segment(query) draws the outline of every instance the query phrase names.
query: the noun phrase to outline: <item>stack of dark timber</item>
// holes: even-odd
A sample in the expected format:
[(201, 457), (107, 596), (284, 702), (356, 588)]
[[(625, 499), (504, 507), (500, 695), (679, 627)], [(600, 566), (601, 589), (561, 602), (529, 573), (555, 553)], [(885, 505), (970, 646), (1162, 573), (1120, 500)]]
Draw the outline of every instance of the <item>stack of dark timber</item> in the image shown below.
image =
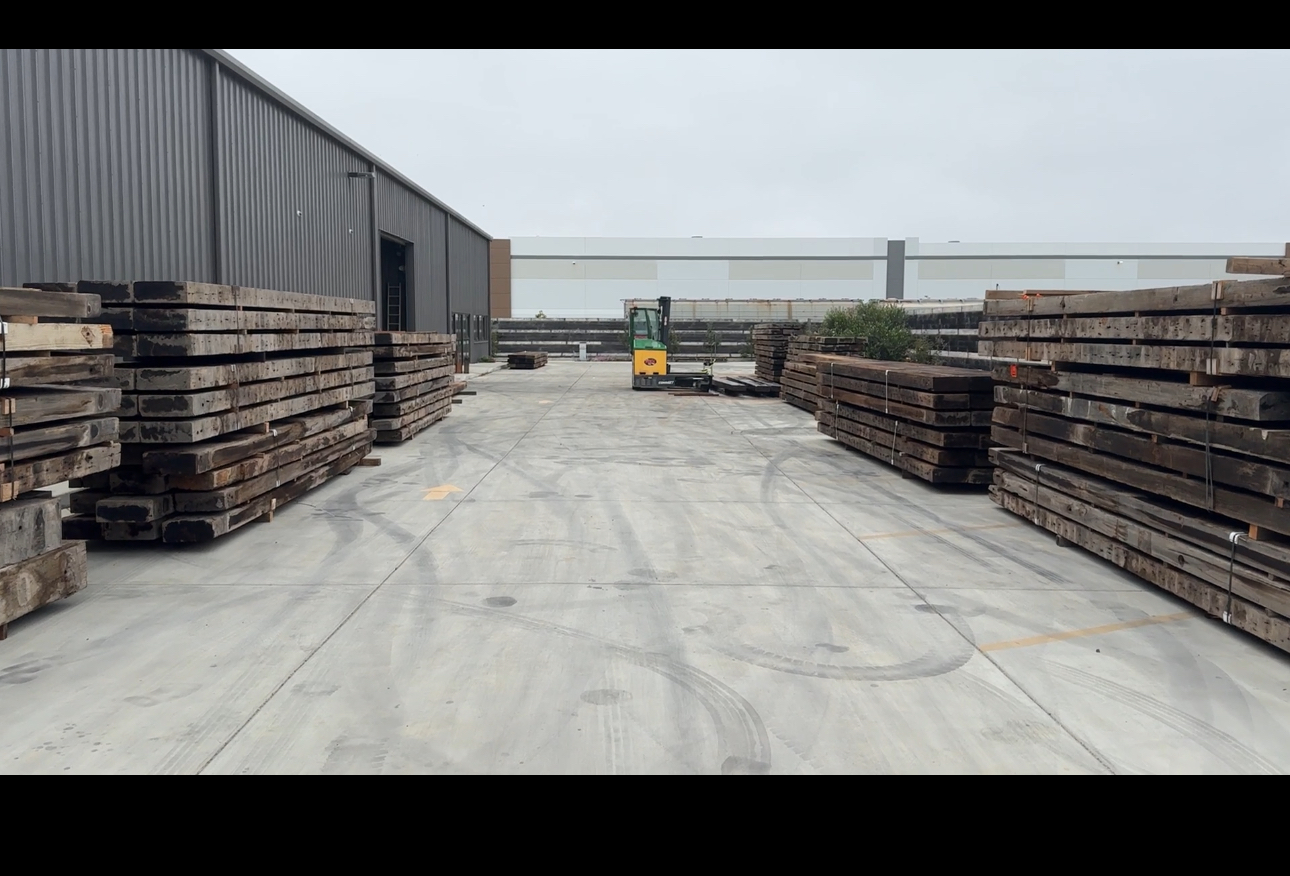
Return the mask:
[(755, 378), (741, 377), (714, 377), (711, 382), (711, 389), (719, 394), (730, 396), (744, 396), (777, 398), (780, 394), (780, 385)]
[(1022, 360), (1022, 364), (999, 368), (994, 431), (999, 469), (992, 499), (1005, 508), (1274, 645), (1290, 651), (1290, 486), (1290, 279), (1272, 280), (987, 302), (982, 353)]
[(821, 355), (860, 357), (864, 354), (865, 342), (863, 338), (846, 338), (809, 335), (801, 335), (791, 339), (781, 379), (781, 398), (788, 403), (814, 414), (820, 410), (820, 389), (818, 385), (816, 359)]
[(101, 311), (98, 297), (19, 289), (0, 289), (0, 640), (6, 637), (8, 624), (44, 606), (80, 591), (88, 585), (85, 544), (62, 541), (62, 502), (41, 489), (114, 468), (121, 460), (116, 411), (120, 403), (120, 390), (81, 386), (81, 382), (110, 379), (113, 371), (112, 332), (109, 326), (89, 324), (56, 324), (46, 320), (95, 320)]
[(375, 376), (376, 391), (371, 427), (377, 431), (376, 444), (396, 444), (408, 440), (447, 416), (452, 409), (456, 383), (454, 363), (455, 336), (431, 333), (381, 332), (375, 335)]
[(819, 431), (853, 448), (932, 484), (991, 484), (993, 477), (988, 451), (993, 398), (990, 373), (942, 366), (878, 361), (820, 354), (815, 361), (820, 398)]
[(77, 284), (78, 291), (95, 291), (103, 298), (103, 318), (116, 329), (116, 383), (123, 391), (121, 414), (122, 467), (112, 472), (79, 479), (65, 531), (71, 537), (182, 543), (211, 541), (256, 520), (270, 521), (279, 507), (360, 463), (371, 451), (374, 435), (367, 423), (374, 391), (372, 357), (374, 303), (304, 294), (192, 283), (142, 282), (130, 284)]
[(757, 324), (752, 331), (752, 337), (755, 360), (755, 375), (758, 379), (774, 383), (779, 383), (788, 354), (788, 347), (793, 338), (801, 333), (802, 325), (796, 322)]
[(512, 370), (535, 370), (545, 367), (548, 363), (548, 354), (543, 352), (520, 352), (510, 354), (508, 358), (508, 367)]

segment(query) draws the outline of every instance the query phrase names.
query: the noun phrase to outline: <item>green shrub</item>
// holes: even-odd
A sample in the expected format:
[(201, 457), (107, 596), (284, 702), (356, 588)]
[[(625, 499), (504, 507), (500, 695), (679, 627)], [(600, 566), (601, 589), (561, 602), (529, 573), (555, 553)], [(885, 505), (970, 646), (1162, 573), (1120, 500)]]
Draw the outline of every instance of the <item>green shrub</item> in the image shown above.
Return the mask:
[(914, 335), (908, 326), (907, 314), (903, 308), (881, 301), (866, 301), (849, 308), (835, 309), (826, 315), (820, 327), (821, 334), (833, 337), (851, 337), (864, 338), (866, 342), (864, 357), (871, 359), (889, 361), (909, 361), (927, 363), (933, 361), (935, 349), (924, 338)]

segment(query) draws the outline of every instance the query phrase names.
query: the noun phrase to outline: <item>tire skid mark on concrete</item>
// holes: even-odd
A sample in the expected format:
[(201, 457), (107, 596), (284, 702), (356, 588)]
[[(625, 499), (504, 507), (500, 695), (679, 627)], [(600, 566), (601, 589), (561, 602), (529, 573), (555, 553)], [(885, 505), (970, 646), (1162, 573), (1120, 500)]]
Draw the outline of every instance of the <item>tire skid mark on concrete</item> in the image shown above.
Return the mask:
[(1051, 663), (1048, 668), (1051, 674), (1112, 700), (1131, 707), (1194, 742), (1234, 769), (1246, 773), (1282, 775), (1284, 771), (1274, 763), (1229, 734), (1174, 707), (1120, 684), (1060, 663)]
[(771, 754), (768, 734), (760, 717), (752, 705), (734, 690), (712, 676), (663, 654), (649, 652), (612, 642), (572, 628), (507, 612), (494, 611), (436, 598), (437, 602), (449, 610), (486, 618), (536, 632), (555, 635), (594, 645), (611, 654), (657, 674), (692, 694), (708, 713), (716, 732), (722, 774), (765, 774), (771, 770)]

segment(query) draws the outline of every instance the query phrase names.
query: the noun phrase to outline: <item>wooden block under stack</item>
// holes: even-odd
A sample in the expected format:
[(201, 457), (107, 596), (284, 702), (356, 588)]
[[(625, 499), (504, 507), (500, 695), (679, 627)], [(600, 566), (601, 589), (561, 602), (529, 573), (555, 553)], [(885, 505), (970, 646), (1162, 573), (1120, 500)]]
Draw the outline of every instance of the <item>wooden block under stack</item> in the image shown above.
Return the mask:
[(511, 354), (508, 358), (508, 367), (512, 370), (537, 370), (545, 367), (548, 363), (548, 354), (541, 352), (520, 352)]
[(116, 384), (123, 390), (121, 412), (122, 466), (112, 472), (82, 478), (64, 531), (86, 535), (96, 528), (108, 540), (188, 543), (212, 540), (257, 520), (271, 520), (279, 507), (333, 476), (346, 472), (370, 453), (375, 433), (366, 425), (375, 389), (372, 352), (374, 309), (373, 302), (268, 290), (178, 282), (80, 283), (75, 288), (102, 294), (105, 319), (115, 328)]
[(375, 337), (376, 392), (371, 427), (377, 431), (376, 444), (396, 444), (407, 440), (449, 415), (456, 384), (454, 363), (455, 337), (450, 335), (404, 332), (378, 332)]
[(817, 354), (816, 365), (821, 402), (817, 417), (819, 432), (929, 483), (987, 485), (994, 479), (988, 454), (992, 399), (990, 374), (975, 370)]
[(752, 337), (755, 360), (755, 375), (758, 379), (774, 383), (778, 383), (787, 359), (789, 342), (801, 333), (802, 324), (795, 322), (757, 324), (752, 331)]
[(1084, 548), (1283, 649), (1290, 650), (1290, 486), (1290, 280), (1265, 280), (987, 302), (981, 330), (985, 353), (1025, 360), (997, 369), (993, 429), (998, 467), (992, 500), (1073, 544)]
[(0, 289), (0, 639), (5, 637), (8, 623), (85, 588), (87, 582), (86, 549), (81, 543), (64, 544), (61, 529), (62, 505), (50, 493), (38, 492), (76, 478), (103, 473), (121, 462), (116, 411), (120, 403), (120, 390), (79, 386), (80, 381), (110, 379), (113, 370), (112, 331), (107, 325), (62, 323), (49, 320), (94, 320), (101, 314), (98, 296), (23, 289)]
[(820, 394), (817, 376), (816, 360), (819, 355), (862, 357), (866, 341), (861, 338), (845, 338), (810, 335), (800, 335), (790, 341), (788, 355), (781, 378), (781, 399), (814, 415), (820, 408)]

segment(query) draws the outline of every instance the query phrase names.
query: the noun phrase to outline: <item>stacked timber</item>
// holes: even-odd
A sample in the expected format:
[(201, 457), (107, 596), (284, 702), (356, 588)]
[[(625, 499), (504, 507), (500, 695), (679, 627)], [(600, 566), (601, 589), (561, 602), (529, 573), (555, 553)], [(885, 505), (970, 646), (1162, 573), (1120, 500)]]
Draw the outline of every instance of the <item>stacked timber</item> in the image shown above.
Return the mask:
[(1283, 279), (988, 302), (981, 334), (985, 353), (1023, 361), (998, 369), (993, 433), (999, 470), (991, 498), (1003, 507), (1274, 645), (1290, 651), (1290, 513), (1284, 505), (1290, 497), (1290, 280)]
[(178, 543), (208, 542), (256, 520), (271, 520), (277, 508), (361, 462), (371, 451), (374, 435), (367, 423), (374, 391), (372, 360), (373, 302), (285, 292), (191, 283), (142, 282), (115, 284), (76, 284), (80, 291), (94, 290), (103, 297), (103, 317), (115, 328), (116, 384), (123, 392), (121, 410), (122, 466), (112, 472), (80, 478), (65, 531), (75, 537)]
[(543, 352), (520, 352), (509, 354), (508, 359), (508, 367), (512, 370), (535, 370), (545, 367), (548, 363), (548, 354)]
[(454, 376), (455, 336), (432, 333), (380, 332), (375, 335), (374, 361), (376, 390), (371, 425), (377, 431), (376, 444), (397, 444), (408, 440), (447, 416), (451, 411), (457, 383)]
[(755, 375), (758, 379), (778, 384), (788, 355), (788, 347), (793, 338), (801, 333), (802, 325), (797, 322), (757, 324), (752, 331), (753, 348), (755, 360)]
[(816, 360), (819, 355), (833, 355), (858, 357), (863, 355), (866, 341), (862, 338), (847, 338), (810, 335), (800, 335), (790, 341), (787, 357), (781, 377), (781, 399), (814, 415), (820, 408), (820, 390), (818, 385)]
[(819, 431), (850, 447), (933, 484), (989, 485), (993, 478), (988, 450), (993, 399), (991, 374), (979, 371), (942, 366), (868, 360), (830, 355), (818, 355), (815, 362), (821, 405), (817, 417)]
[(116, 412), (121, 396), (120, 390), (80, 385), (85, 381), (110, 379), (113, 371), (112, 332), (109, 326), (93, 324), (57, 324), (47, 320), (94, 320), (101, 312), (97, 296), (18, 289), (0, 289), (0, 640), (6, 637), (8, 623), (84, 589), (88, 583), (85, 544), (62, 541), (62, 501), (42, 490), (76, 478), (104, 472), (118, 465), (121, 459)]

